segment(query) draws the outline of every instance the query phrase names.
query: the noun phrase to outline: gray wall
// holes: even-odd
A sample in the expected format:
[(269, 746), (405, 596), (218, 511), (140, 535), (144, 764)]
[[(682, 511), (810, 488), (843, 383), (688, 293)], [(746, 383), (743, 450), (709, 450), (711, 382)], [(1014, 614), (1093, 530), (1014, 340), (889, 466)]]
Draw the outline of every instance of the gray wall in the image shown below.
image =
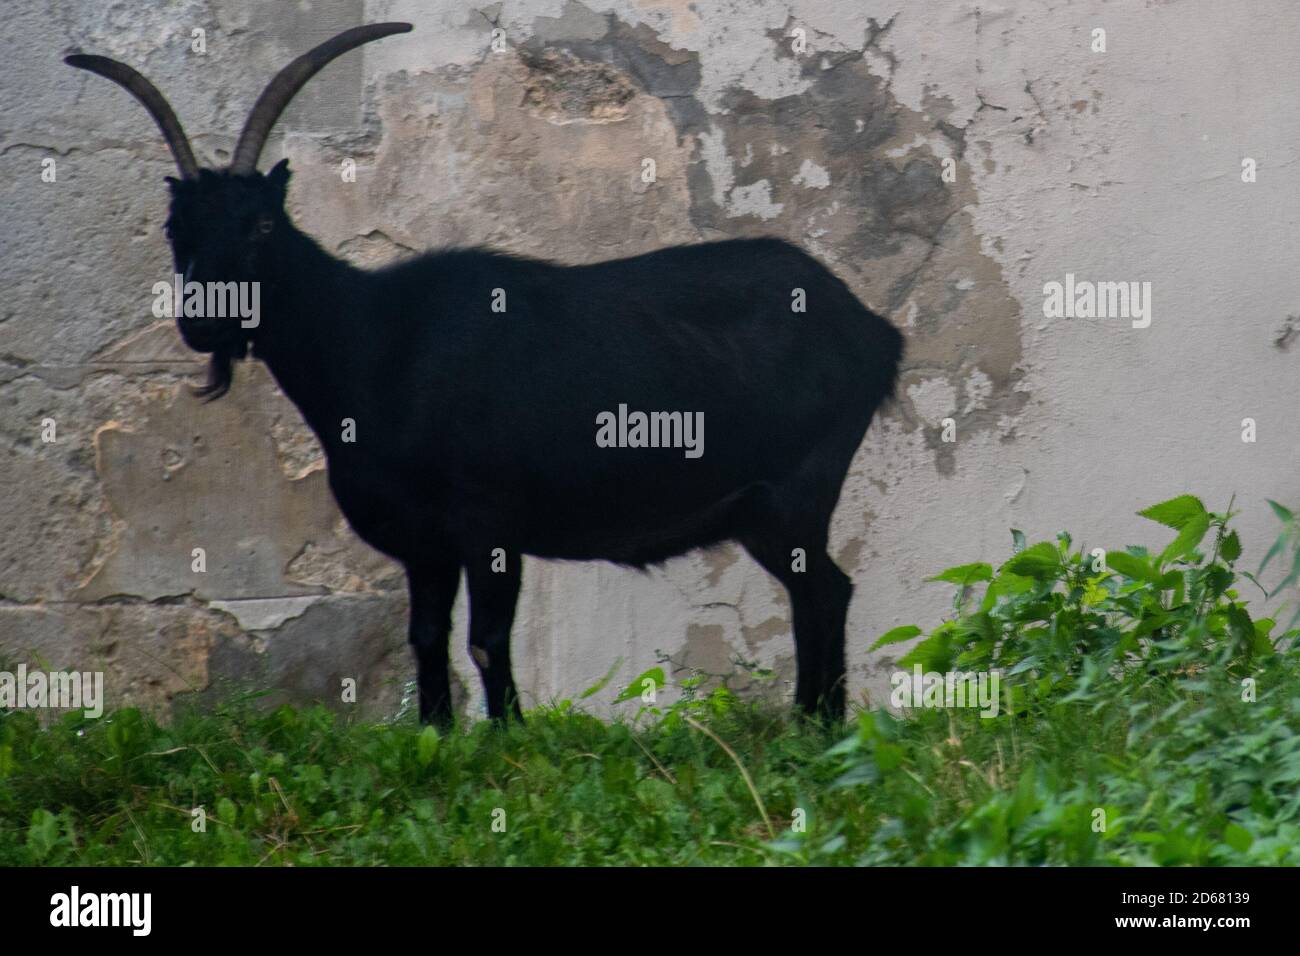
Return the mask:
[[(890, 656), (866, 653), (876, 636), (899, 623), (937, 624), (950, 600), (945, 586), (917, 583), (948, 564), (1006, 555), (1011, 526), (1039, 538), (1070, 527), (1090, 545), (1165, 540), (1133, 511), (1186, 490), (1221, 510), (1235, 491), (1252, 561), (1276, 532), (1264, 498), (1300, 503), (1294, 382), (1300, 370), (1297, 151), (1300, 108), (1299, 7), (1290, 1), (1160, 3), (640, 0), (532, 0), (483, 6), (415, 0), (65, 4), (7, 0), (0, 64), (0, 659), (106, 671), (111, 702), (157, 706), (223, 692), (223, 678), (249, 678), (294, 699), (337, 699), (341, 677), (356, 677), (369, 712), (393, 712), (409, 679), (402, 575), (348, 532), (329, 496), (317, 444), (261, 367), (245, 363), (228, 398), (201, 405), (183, 387), (203, 372), (168, 323), (151, 316), (151, 285), (171, 272), (161, 228), (171, 161), (148, 116), (117, 87), (59, 62), (76, 47), (132, 62), (167, 92), (205, 163), (223, 163), (259, 86), (289, 58), (347, 25), (408, 18), (416, 32), (370, 45), (327, 68), (285, 116), (262, 161), (292, 160), (291, 213), (328, 248), (363, 265), (389, 262), (431, 245), (482, 243), (577, 263), (725, 236), (776, 234), (804, 245), (907, 333), (910, 353), (898, 403), (868, 434), (835, 517), (832, 552), (857, 582), (849, 633), (853, 693), (883, 702)], [(516, 636), (517, 681), (531, 702), (580, 693), (620, 657), (620, 683), (653, 664), (657, 648), (683, 665), (721, 673), (736, 654), (793, 676), (785, 594), (737, 548), (727, 547), (641, 574), (606, 566), (527, 563)], [(1044, 285), (1070, 273), (1083, 280), (1151, 282), (1152, 323), (1043, 317)], [(471, 710), (479, 700), (458, 606), (454, 658)], [(207, 550), (207, 573), (190, 571), (191, 548)], [(489, 49), (493, 24), (506, 30), (507, 51)], [(641, 183), (642, 159), (656, 161), (657, 183)], [(1258, 441), (1241, 441), (1242, 419), (1256, 420)], [(53, 157), (58, 181), (41, 182), (42, 160)], [(191, 51), (193, 29), (206, 30), (206, 54)], [(57, 442), (40, 440), (45, 418), (57, 422)], [(1246, 157), (1257, 161), (1257, 182), (1241, 181)], [(338, 175), (345, 158), (357, 162), (356, 183)], [(810, 50), (792, 51), (794, 29), (805, 30)], [(942, 419), (954, 419), (957, 441), (943, 442)], [(1093, 51), (1093, 29), (1106, 30), (1106, 52)]]

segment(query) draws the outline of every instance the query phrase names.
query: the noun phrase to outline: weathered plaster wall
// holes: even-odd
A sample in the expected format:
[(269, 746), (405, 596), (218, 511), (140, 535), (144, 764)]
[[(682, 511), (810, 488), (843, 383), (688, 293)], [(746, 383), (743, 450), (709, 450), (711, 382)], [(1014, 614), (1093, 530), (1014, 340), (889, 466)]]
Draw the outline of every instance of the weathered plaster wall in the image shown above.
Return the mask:
[[(417, 31), (351, 53), (317, 77), (286, 115), (262, 161), (292, 160), (291, 212), (328, 247), (365, 265), (390, 261), (431, 245), (483, 243), (578, 263), (722, 236), (776, 234), (804, 245), (906, 331), (910, 352), (899, 401), (868, 435), (836, 515), (832, 552), (857, 581), (849, 638), (854, 693), (881, 700), (889, 658), (865, 653), (874, 638), (897, 623), (935, 624), (949, 600), (944, 587), (917, 582), (947, 564), (1005, 555), (1011, 526), (1043, 538), (1066, 526), (1110, 546), (1151, 537), (1135, 509), (1186, 490), (1221, 508), (1235, 491), (1255, 557), (1275, 531), (1263, 500), (1300, 501), (1293, 381), (1300, 370), (1297, 151), (1300, 110), (1300, 8), (1290, 2), (904, 2), (897, 0), (532, 0), (481, 5), (393, 0), (258, 3), (217, 0), (84, 4), (8, 0), (0, 59), (0, 659), (106, 671), (111, 702), (156, 705), (223, 693), (223, 679), (249, 680), (289, 698), (337, 700), (341, 677), (355, 677), (370, 712), (394, 712), (412, 673), (404, 643), (405, 599), (400, 572), (351, 536), (330, 499), (315, 441), (260, 366), (244, 365), (228, 398), (201, 405), (183, 387), (202, 372), (171, 327), (150, 315), (151, 285), (171, 271), (161, 228), (171, 161), (146, 114), (119, 89), (59, 62), (73, 48), (120, 57), (146, 72), (172, 99), (203, 161), (222, 163), (261, 84), (290, 57), (337, 31), (364, 21), (410, 19)], [(684, 665), (725, 672), (736, 654), (792, 675), (792, 648), (784, 593), (736, 547), (679, 559), (646, 575), (613, 567), (527, 563), (515, 641), (518, 684), (532, 702), (575, 694), (621, 657), (620, 681), (651, 665), (659, 648)], [(1044, 319), (1043, 284), (1066, 277), (1153, 283), (1153, 323)], [(477, 706), (478, 678), (465, 652), (463, 602), (453, 649), (467, 707)], [(1258, 161), (1258, 182), (1241, 182), (1243, 158)], [(207, 550), (207, 572), (191, 571), (191, 548)], [(1257, 421), (1258, 442), (1240, 441), (1245, 417)], [(656, 161), (657, 183), (640, 181), (644, 158)], [(206, 30), (206, 54), (190, 49), (193, 29)], [(57, 422), (57, 442), (41, 441), (42, 420)], [(1106, 29), (1107, 52), (1092, 51), (1093, 29)], [(956, 420), (957, 441), (942, 441), (942, 419)], [(42, 182), (42, 160), (53, 157), (58, 180)], [(338, 175), (346, 158), (358, 163), (355, 183)], [(505, 30), (506, 50), (491, 50), (492, 29)], [(804, 29), (810, 49), (794, 52), (794, 30)]]

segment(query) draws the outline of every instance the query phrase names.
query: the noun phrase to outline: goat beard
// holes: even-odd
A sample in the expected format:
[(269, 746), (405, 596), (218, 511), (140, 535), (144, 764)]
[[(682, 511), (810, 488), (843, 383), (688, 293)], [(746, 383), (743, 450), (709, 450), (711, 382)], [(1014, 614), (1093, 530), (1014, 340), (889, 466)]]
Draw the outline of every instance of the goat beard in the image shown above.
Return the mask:
[(215, 401), (228, 392), (233, 380), (233, 364), (235, 359), (243, 359), (247, 353), (247, 343), (241, 342), (237, 345), (220, 348), (212, 353), (209, 361), (207, 382), (202, 386), (193, 389), (194, 394), (206, 401)]

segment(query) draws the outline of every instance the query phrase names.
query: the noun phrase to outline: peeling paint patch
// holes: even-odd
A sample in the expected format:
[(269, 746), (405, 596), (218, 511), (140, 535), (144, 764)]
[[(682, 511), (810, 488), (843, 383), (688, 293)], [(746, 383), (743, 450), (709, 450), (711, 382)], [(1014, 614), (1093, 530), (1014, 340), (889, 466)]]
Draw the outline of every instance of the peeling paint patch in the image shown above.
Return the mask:
[(791, 180), (796, 185), (800, 185), (815, 189), (823, 189), (830, 185), (830, 179), (827, 170), (810, 160), (805, 159), (801, 165), (799, 170)]
[(316, 596), (228, 600), (212, 600), (208, 605), (214, 609), (228, 613), (235, 617), (240, 627), (246, 631), (272, 630), (278, 628), (286, 621), (300, 616), (313, 604), (321, 599)]
[(929, 378), (908, 386), (906, 392), (918, 416), (929, 425), (937, 425), (945, 418), (952, 415), (956, 406), (956, 388), (944, 378)]
[(728, 197), (726, 214), (730, 218), (752, 215), (764, 220), (774, 219), (779, 215), (784, 207), (784, 203), (774, 203), (771, 198), (771, 190), (768, 180), (764, 179), (748, 185), (735, 187)]
[(972, 370), (964, 384), (965, 392), (968, 400), (963, 410), (963, 414), (967, 414), (976, 409), (985, 407), (992, 397), (993, 385), (991, 379), (977, 368)]
[(707, 580), (709, 587), (716, 587), (727, 569), (736, 564), (740, 557), (740, 549), (736, 546), (731, 545), (711, 548), (704, 552), (703, 559), (708, 568)]
[(683, 657), (680, 663), (685, 667), (710, 675), (726, 675), (733, 670), (731, 649), (726, 639), (725, 629), (722, 625), (693, 623), (688, 626)]

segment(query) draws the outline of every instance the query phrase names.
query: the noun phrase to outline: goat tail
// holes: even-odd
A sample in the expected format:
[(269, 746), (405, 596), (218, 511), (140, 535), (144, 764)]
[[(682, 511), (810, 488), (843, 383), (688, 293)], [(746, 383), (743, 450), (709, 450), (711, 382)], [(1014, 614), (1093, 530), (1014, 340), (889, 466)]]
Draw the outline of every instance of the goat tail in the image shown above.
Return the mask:
[(897, 398), (897, 390), (900, 371), (906, 352), (906, 340), (900, 331), (887, 319), (868, 309), (867, 312), (874, 327), (871, 339), (871, 355), (869, 359), (873, 373), (868, 376), (873, 385), (871, 400), (875, 409), (890, 407)]

